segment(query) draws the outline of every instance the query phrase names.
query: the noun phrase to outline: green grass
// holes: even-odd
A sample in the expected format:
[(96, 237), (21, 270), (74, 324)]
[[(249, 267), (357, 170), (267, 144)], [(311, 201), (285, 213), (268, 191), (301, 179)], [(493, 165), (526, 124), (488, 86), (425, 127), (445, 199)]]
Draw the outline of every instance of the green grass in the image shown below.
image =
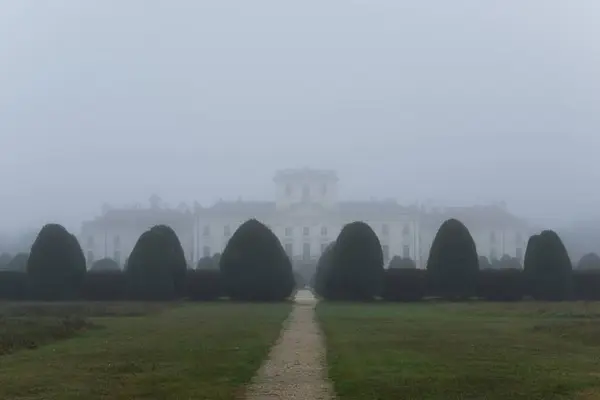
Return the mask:
[[(279, 334), (283, 322), (290, 310), (290, 304), (244, 304), (216, 303), (189, 303), (180, 305), (99, 303), (62, 304), (0, 304), (0, 317), (15, 324), (17, 320), (25, 320), (32, 325), (37, 321), (52, 325), (51, 320), (79, 319), (85, 321), (87, 327), (73, 332), (69, 339), (52, 342), (50, 330), (46, 330), (47, 336), (35, 349), (21, 349), (0, 357), (0, 399), (87, 399), (207, 399), (214, 400), (239, 398), (245, 384), (251, 379)], [(45, 326), (38, 326), (38, 336)]]
[(479, 303), (361, 304), (347, 304), (323, 303), (317, 306), (317, 314), (326, 337), (329, 372), (340, 400), (465, 399), (513, 400), (588, 399), (600, 399), (600, 303), (523, 303), (509, 304)]
[(56, 341), (71, 338), (97, 326), (90, 321), (89, 317), (124, 316), (135, 316), (144, 315), (164, 309), (166, 305), (146, 303), (46, 303), (33, 302), (9, 303), (0, 303), (0, 356), (5, 355), (23, 349), (34, 349), (40, 346)]

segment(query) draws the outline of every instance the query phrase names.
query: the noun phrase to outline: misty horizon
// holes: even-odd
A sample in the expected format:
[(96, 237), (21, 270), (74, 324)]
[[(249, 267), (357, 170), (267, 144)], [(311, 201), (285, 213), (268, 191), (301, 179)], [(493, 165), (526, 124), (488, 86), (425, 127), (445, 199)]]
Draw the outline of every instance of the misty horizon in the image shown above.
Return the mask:
[(80, 222), (100, 214), (103, 202), (118, 207), (133, 203), (144, 203), (154, 193), (174, 207), (181, 202), (211, 205), (219, 199), (273, 200), (272, 176), (277, 169), (305, 167), (334, 169), (340, 177), (340, 200), (394, 199), (404, 205), (432, 201), (443, 206), (491, 204), (505, 200), (510, 213), (550, 226), (600, 217), (599, 171), (594, 162), (600, 143), (600, 42), (593, 39), (599, 35), (600, 4), (591, 0), (572, 3), (553, 1), (507, 2), (492, 6), (472, 1), (436, 2), (436, 7), (385, 0), (373, 3), (331, 1), (288, 4), (273, 1), (201, 3), (187, 0), (167, 3), (118, 2), (84, 3), (66, 1), (45, 3), (0, 1), (0, 51), (4, 56), (0, 77), (0, 177), (5, 190), (0, 198), (1, 232), (37, 229), (45, 222), (58, 222), (78, 231)]

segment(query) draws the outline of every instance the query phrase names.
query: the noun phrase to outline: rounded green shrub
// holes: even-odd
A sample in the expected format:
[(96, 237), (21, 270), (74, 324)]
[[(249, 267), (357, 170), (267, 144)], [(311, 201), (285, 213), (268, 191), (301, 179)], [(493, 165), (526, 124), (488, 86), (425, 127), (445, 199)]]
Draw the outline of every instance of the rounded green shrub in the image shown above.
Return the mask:
[(172, 228), (166, 225), (156, 225), (150, 229), (157, 232), (158, 232), (164, 236), (167, 249), (170, 258), (169, 265), (171, 270), (175, 294), (180, 297), (185, 295), (186, 285), (187, 262), (183, 248), (178, 237)]
[(427, 264), (427, 270), (433, 291), (441, 297), (452, 300), (466, 299), (476, 294), (479, 268), (479, 261), (474, 241), (466, 226), (456, 219), (449, 219), (441, 225), (432, 243)]
[(251, 219), (242, 224), (231, 237), (221, 256), (220, 263), (221, 277), (225, 293), (234, 300), (249, 301), (280, 301), (289, 297), (294, 289), (294, 280), (291, 262), (278, 239), (269, 228), (255, 219)]
[(600, 257), (595, 253), (589, 253), (582, 256), (577, 265), (577, 270), (600, 270)]
[(334, 250), (335, 242), (331, 242), (324, 250), (318, 260), (316, 268), (312, 280), (311, 285), (317, 295), (323, 298), (328, 298), (335, 297), (329, 292), (331, 289), (331, 274), (333, 251)]
[(90, 269), (90, 271), (96, 272), (105, 271), (116, 271), (114, 270), (120, 271), (121, 269), (117, 262), (114, 260), (110, 258), (103, 258), (98, 260), (93, 263)]
[(329, 286), (326, 291), (330, 295), (331, 299), (340, 300), (367, 301), (372, 300), (381, 294), (384, 272), (382, 248), (378, 238), (370, 226), (363, 222), (358, 221), (347, 224), (343, 227), (336, 241), (333, 251), (331, 262), (331, 268), (327, 282)]
[(492, 268), (495, 269), (514, 269), (521, 270), (522, 266), (519, 260), (517, 258), (504, 254), (500, 259), (493, 262), (492, 264)]
[(558, 235), (553, 230), (546, 230), (537, 235), (532, 236), (529, 240), (525, 256), (524, 268), (527, 278), (530, 293), (535, 299), (552, 301), (565, 300), (570, 297), (572, 281), (572, 265), (565, 247)]
[(125, 271), (127, 276), (129, 294), (132, 298), (140, 300), (164, 300), (173, 299), (177, 294), (175, 287), (174, 271), (172, 266), (173, 260), (172, 248), (168, 238), (159, 230), (151, 229), (142, 234), (135, 245), (128, 260)]
[(80, 287), (85, 277), (86, 271), (85, 257), (77, 239), (62, 226), (58, 224), (47, 224), (41, 229), (32, 246), (27, 262), (27, 270), (30, 292), (33, 297), (40, 300), (63, 300), (76, 298), (79, 294)]

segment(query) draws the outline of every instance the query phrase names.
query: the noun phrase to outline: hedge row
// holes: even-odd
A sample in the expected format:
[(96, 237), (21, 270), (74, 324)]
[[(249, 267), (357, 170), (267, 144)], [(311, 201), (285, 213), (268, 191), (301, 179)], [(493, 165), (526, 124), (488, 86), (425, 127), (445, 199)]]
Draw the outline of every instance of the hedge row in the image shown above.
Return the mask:
[[(477, 297), (490, 301), (518, 301), (532, 295), (531, 285), (522, 269), (487, 269), (478, 271), (477, 292)], [(421, 269), (409, 269), (389, 268), (385, 273), (382, 296), (385, 301), (419, 301), (426, 297), (440, 297), (440, 293), (436, 293), (435, 287), (428, 275), (427, 270)], [(572, 289), (569, 299), (591, 301), (600, 300), (600, 270), (573, 270), (572, 275)]]
[[(131, 286), (128, 281), (127, 274), (120, 270), (113, 271), (88, 271), (79, 292), (78, 298), (82, 300), (99, 301), (114, 301), (136, 299), (129, 289)], [(215, 300), (223, 295), (220, 281), (220, 275), (218, 270), (188, 270), (185, 282), (185, 297), (191, 300)], [(14, 271), (0, 271), (0, 300), (34, 300), (30, 288), (30, 282), (26, 273)]]
[[(526, 277), (522, 270), (514, 269), (505, 269), (495, 270), (490, 269), (479, 271), (478, 277), (477, 294), (480, 298), (491, 301), (520, 301), (531, 293)], [(426, 297), (439, 297), (438, 293), (433, 290), (426, 270), (409, 268), (405, 269), (392, 268), (385, 271), (382, 298), (388, 301), (419, 301)], [(115, 301), (133, 299), (128, 292), (127, 275), (121, 271), (108, 271), (92, 272), (87, 273), (79, 294), (79, 299), (94, 301)], [(216, 299), (223, 296), (219, 270), (188, 270), (186, 276), (185, 295), (186, 299), (203, 301)], [(574, 270), (572, 274), (572, 291), (571, 300), (600, 301), (600, 270)], [(29, 290), (27, 273), (14, 271), (0, 271), (0, 300), (32, 300)]]

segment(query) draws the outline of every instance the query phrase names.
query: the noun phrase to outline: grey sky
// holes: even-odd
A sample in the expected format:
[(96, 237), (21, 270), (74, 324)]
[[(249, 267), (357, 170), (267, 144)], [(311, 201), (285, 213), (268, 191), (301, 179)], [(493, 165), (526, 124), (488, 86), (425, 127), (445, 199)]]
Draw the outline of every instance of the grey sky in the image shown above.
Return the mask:
[(481, 1), (345, 1), (197, 1), (120, 0), (82, 1), (0, 0), (0, 177), (2, 184), (0, 215), (2, 230), (55, 220), (77, 228), (79, 221), (97, 214), (104, 200), (115, 205), (145, 201), (153, 191), (172, 204), (196, 199), (205, 205), (222, 198), (271, 199), (273, 172), (279, 168), (308, 166), (337, 169), (341, 179), (341, 195), (346, 198), (395, 197), (403, 203), (433, 199), (439, 204), (458, 205), (505, 200), (512, 211), (534, 219), (565, 219), (600, 214), (600, 170), (596, 163), (600, 139), (600, 4), (597, 0)]

